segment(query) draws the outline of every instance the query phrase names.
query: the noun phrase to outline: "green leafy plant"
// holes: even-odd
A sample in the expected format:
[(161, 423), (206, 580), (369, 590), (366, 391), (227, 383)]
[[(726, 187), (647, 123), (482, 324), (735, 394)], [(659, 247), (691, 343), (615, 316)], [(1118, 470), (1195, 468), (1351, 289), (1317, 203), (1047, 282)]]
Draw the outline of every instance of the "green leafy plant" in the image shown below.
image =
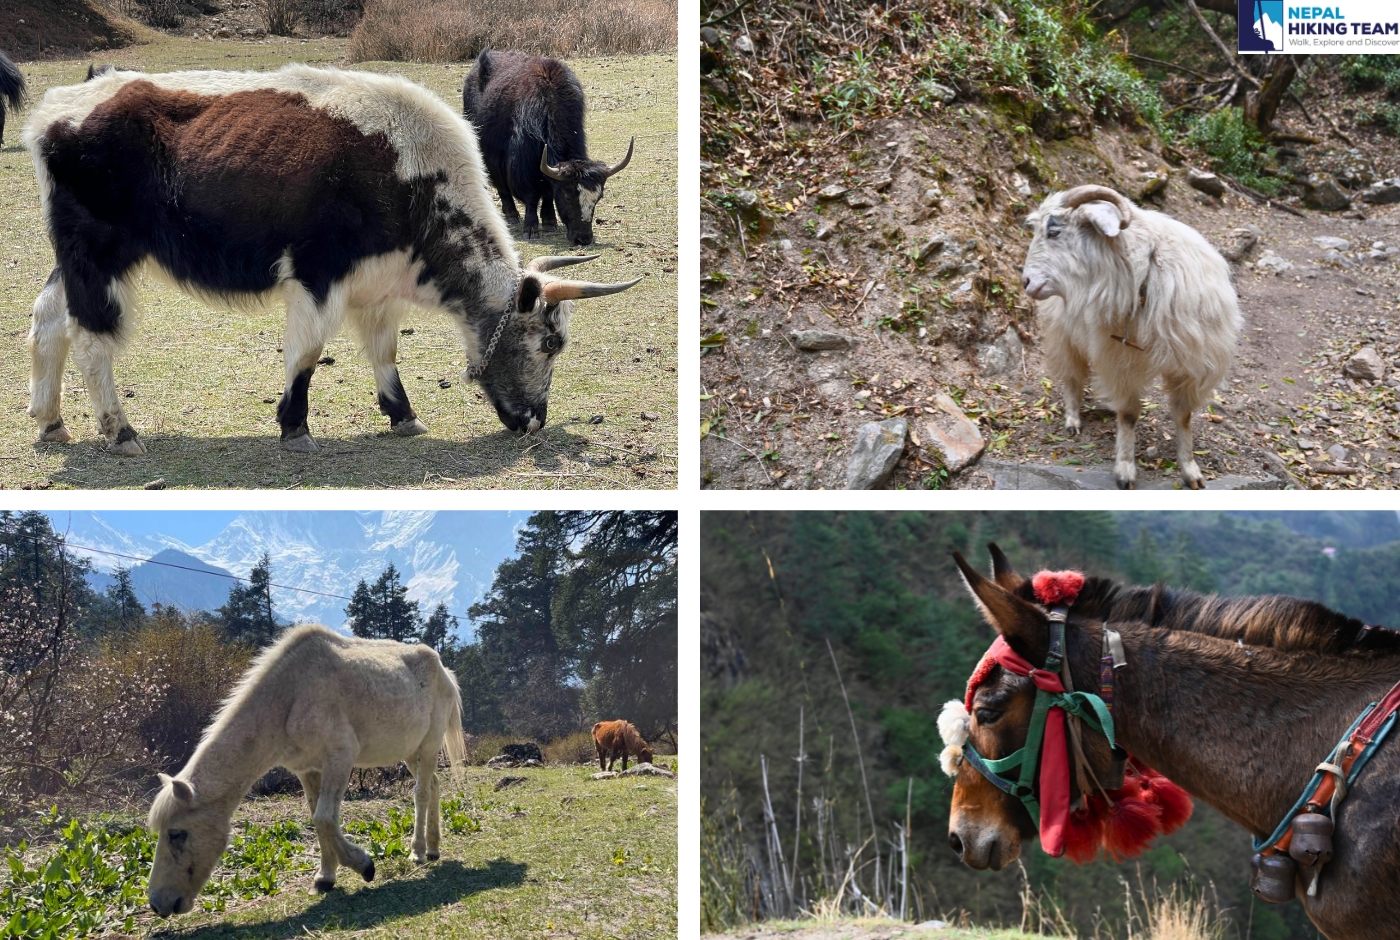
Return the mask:
[(1226, 108), (1203, 116), (1192, 125), (1186, 138), (1210, 156), (1215, 169), (1235, 177), (1247, 185), (1272, 195), (1279, 193), (1283, 183), (1276, 178), (1262, 175), (1263, 167), (1274, 160), (1274, 153), (1255, 126), (1246, 119), (1239, 108)]

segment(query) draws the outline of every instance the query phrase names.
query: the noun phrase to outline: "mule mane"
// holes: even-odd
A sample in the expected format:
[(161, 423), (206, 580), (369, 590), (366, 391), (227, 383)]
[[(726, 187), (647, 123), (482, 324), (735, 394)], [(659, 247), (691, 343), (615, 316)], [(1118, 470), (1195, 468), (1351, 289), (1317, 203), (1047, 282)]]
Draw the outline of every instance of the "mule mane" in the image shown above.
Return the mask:
[[(1400, 655), (1400, 632), (1377, 629), (1363, 632), (1364, 622), (1337, 612), (1316, 601), (1283, 595), (1225, 597), (1158, 585), (1149, 587), (1120, 585), (1107, 578), (1088, 577), (1071, 611), (1072, 616), (1105, 621), (1137, 621), (1169, 630), (1195, 633), (1291, 653)], [(1020, 593), (1031, 600), (1028, 581)]]

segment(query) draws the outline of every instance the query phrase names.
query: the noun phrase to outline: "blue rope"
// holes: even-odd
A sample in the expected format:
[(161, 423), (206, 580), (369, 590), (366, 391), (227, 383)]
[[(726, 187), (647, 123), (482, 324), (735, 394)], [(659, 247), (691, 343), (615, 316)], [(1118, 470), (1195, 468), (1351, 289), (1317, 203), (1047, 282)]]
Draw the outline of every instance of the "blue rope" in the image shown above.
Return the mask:
[[(1300, 797), (1270, 836), (1264, 840), (1252, 839), (1255, 853), (1275, 844), (1284, 837), (1291, 825), (1294, 817), (1307, 805), (1310, 796), (1314, 794), (1325, 773), (1319, 769), (1305, 787)], [(1354, 763), (1347, 777), (1347, 787), (1351, 785), (1395, 724), (1397, 715), (1393, 712)], [(1353, 723), (1327, 758), (1325, 763), (1335, 763), (1336, 756), (1362, 722), (1377, 706), (1378, 702), (1372, 702)], [(1330, 806), (1324, 805), (1318, 809), (1324, 815), (1330, 815)]]

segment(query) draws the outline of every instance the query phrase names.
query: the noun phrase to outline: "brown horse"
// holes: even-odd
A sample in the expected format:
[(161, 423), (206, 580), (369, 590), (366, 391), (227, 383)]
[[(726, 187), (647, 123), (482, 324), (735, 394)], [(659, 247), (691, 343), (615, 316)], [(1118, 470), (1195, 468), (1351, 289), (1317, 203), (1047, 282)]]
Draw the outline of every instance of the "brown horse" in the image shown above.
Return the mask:
[(624, 720), (596, 722), (592, 729), (596, 752), (602, 771), (608, 771), (617, 758), (621, 758), (624, 772), (626, 768), (629, 755), (635, 755), (639, 763), (653, 763), (654, 751), (641, 736), (634, 725)]
[[(1105, 579), (1089, 578), (1068, 612), (1064, 656), (1076, 689), (1097, 690), (1104, 626), (1120, 632), (1127, 664), (1116, 672), (1113, 716), (1118, 744), (1259, 838), (1265, 838), (1286, 815), (1322, 760), (1368, 703), (1379, 700), (1400, 678), (1400, 635), (1373, 629), (1311, 601), (1275, 596), (1225, 599), (1162, 588), (1122, 588)], [(1381, 746), (1338, 808), (1332, 860), (1323, 870), (1316, 897), (1297, 892), (1309, 916), (1329, 940), (1400, 940), (1400, 793), (1400, 740)], [(1021, 802), (994, 786), (965, 760), (956, 767), (949, 844), (971, 868), (1000, 870), (1019, 856), (1022, 841), (1037, 835), (1037, 825)], [(954, 556), (983, 615), (1015, 652), (1033, 664), (1046, 662), (1050, 633), (1049, 610), (1037, 602), (1030, 582), (1018, 575), (993, 544), (993, 580), (981, 576), (956, 552)], [(971, 711), (970, 740), (984, 758), (998, 759), (1025, 745), (1035, 691), (1032, 681), (996, 666), (976, 690)], [(1111, 758), (1105, 739), (1093, 733), (1084, 735), (1085, 755), (1095, 775), (1107, 780)], [(1071, 779), (1071, 800), (1079, 792)]]

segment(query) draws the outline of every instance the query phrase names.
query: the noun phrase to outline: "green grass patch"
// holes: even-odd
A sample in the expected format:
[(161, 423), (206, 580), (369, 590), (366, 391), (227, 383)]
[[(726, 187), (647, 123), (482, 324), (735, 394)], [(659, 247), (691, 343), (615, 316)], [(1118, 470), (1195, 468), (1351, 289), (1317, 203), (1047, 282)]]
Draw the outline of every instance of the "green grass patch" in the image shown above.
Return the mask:
[[(411, 862), (412, 801), (380, 799), (346, 801), (341, 812), (350, 837), (377, 858), (377, 880), (368, 884), (342, 867), (336, 891), (321, 897), (310, 892), (320, 852), (301, 796), (246, 801), (235, 814), (234, 837), (193, 913), (161, 923), (161, 936), (197, 938), (286, 938), (358, 929), (373, 935), (455, 938), (579, 937), (592, 938), (675, 936), (677, 929), (677, 793), (675, 780), (656, 778), (589, 779), (591, 766), (551, 766), (523, 772), (527, 780), (498, 793), (492, 788), (503, 774), (470, 767), (457, 788), (444, 777), (442, 860), (419, 867)], [(55, 811), (41, 820), (46, 836), (38, 848), (21, 843), (0, 851), (0, 937), (39, 940), (143, 932), (158, 922), (146, 907), (145, 890), (155, 841), (137, 819), (65, 819)]]
[[(393, 437), (377, 407), (372, 373), (348, 328), (325, 348), (335, 363), (319, 367), (312, 385), (310, 426), (323, 451), (310, 457), (282, 451), (274, 412), (285, 374), (279, 349), (286, 315), (281, 305), (230, 313), (211, 309), (161, 283), (142, 286), (143, 316), (131, 348), (114, 366), (129, 418), (149, 449), (145, 457), (121, 459), (107, 455), (79, 373), (67, 365), (62, 413), (77, 440), (69, 445), (36, 444), (37, 427), (26, 414), (29, 359), (25, 344), (32, 304), (54, 264), (29, 154), (18, 144), (24, 113), (14, 118), (0, 160), (0, 330), (10, 354), (0, 358), (0, 385), (8, 390), (8, 406), (0, 411), (0, 487), (137, 487), (159, 477), (170, 487), (261, 488), (326, 487), (673, 488), (677, 483), (677, 68), (674, 54), (577, 59), (571, 62), (587, 93), (590, 148), (600, 158), (618, 160), (635, 134), (637, 151), (627, 170), (611, 180), (598, 210), (588, 278), (612, 282), (645, 275), (641, 284), (626, 293), (577, 303), (569, 348), (556, 366), (547, 427), (527, 439), (507, 432), (475, 385), (461, 381), (464, 356), (455, 328), (445, 319), (413, 308), (402, 326), (413, 334), (400, 336), (399, 366), (406, 392), (431, 433), (410, 440)], [(103, 61), (154, 72), (191, 68), (272, 69), (291, 61), (344, 67), (345, 40), (251, 43), (166, 38), (103, 55)], [(368, 63), (355, 67), (398, 74), (425, 85), (458, 110), (467, 64)], [(89, 64), (86, 58), (20, 64), (36, 98), (51, 86), (79, 82)], [(561, 232), (517, 244), (523, 259), (570, 251)]]
[(1274, 153), (1256, 127), (1245, 118), (1242, 109), (1230, 107), (1204, 115), (1191, 125), (1186, 138), (1211, 157), (1213, 169), (1229, 174), (1249, 186), (1274, 196), (1282, 189), (1282, 181), (1274, 177), (1261, 175), (1262, 168), (1274, 160)]

